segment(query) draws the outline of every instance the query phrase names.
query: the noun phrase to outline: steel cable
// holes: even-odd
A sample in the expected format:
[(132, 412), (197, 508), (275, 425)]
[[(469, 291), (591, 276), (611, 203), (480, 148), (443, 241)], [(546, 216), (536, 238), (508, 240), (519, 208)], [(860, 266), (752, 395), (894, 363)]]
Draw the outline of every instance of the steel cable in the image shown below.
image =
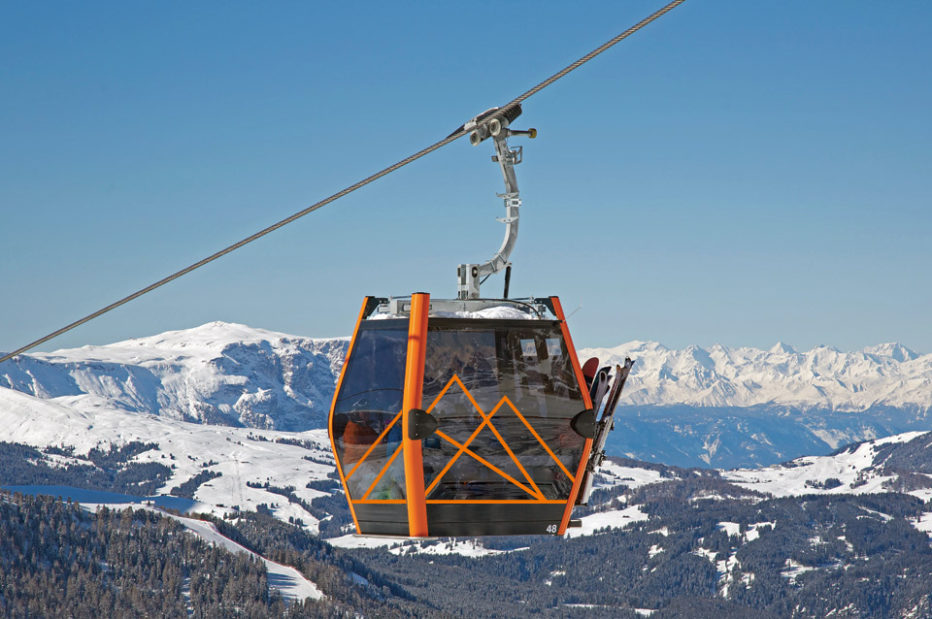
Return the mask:
[[(160, 280), (24, 346), (0, 357), (0, 364), (98, 317), (193, 271), (229, 253), (327, 205), (420, 158), (458, 139), (468, 133), (464, 128), (447, 137), (356, 183), (286, 218)], [(493, 118), (499, 117), (512, 108), (558, 80), (684, 2), (686, 0), (675, 0), (662, 8), (522, 94), (497, 110), (485, 120), (487, 122)]]

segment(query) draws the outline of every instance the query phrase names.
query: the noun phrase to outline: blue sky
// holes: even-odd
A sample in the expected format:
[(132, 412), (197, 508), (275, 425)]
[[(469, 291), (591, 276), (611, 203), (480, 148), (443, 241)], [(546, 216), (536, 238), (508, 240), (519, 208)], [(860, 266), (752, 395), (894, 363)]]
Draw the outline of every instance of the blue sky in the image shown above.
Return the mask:
[[(932, 353), (932, 4), (924, 2), (689, 2), (527, 102), (518, 126), (539, 128), (517, 173), (524, 203), (512, 284), (513, 295), (561, 295), (578, 346), (609, 346), (637, 338), (679, 347), (690, 344), (770, 347), (779, 339), (804, 350), (820, 343), (848, 350), (891, 340)], [(443, 3), (3, 3), (0, 16), (0, 350), (11, 350), (238, 240), (443, 137), (470, 116), (510, 99), (664, 4), (652, 1), (579, 3), (497, 2)], [(455, 296), (455, 265), (488, 259), (501, 241), (501, 180), (488, 143), (474, 149), (464, 139), (207, 267), (45, 345), (44, 350), (124, 339), (221, 320), (310, 336), (349, 335), (362, 297), (428, 291), (437, 297)], [(500, 295), (501, 277), (487, 283), (487, 292)]]

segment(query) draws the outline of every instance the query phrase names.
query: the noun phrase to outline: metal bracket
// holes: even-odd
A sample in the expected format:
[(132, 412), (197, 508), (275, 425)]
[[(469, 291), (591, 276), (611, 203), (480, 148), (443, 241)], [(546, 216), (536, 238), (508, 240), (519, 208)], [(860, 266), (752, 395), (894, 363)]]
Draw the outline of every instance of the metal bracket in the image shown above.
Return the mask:
[[(521, 202), (514, 167), (523, 161), (523, 147), (510, 148), (506, 139), (512, 135), (521, 135), (536, 136), (536, 130), (522, 131), (513, 131), (507, 128), (508, 118), (496, 119), (497, 123), (489, 132), (489, 136), (493, 138), (496, 153), (491, 159), (498, 163), (504, 179), (505, 193), (495, 194), (503, 200), (506, 212), (504, 217), (495, 218), (506, 225), (505, 235), (501, 246), (492, 258), (481, 264), (465, 263), (457, 266), (458, 299), (480, 299), (480, 284), (489, 276), (504, 269), (509, 263), (508, 259), (516, 243)], [(475, 132), (477, 143), (483, 140), (488, 123), (479, 125)]]

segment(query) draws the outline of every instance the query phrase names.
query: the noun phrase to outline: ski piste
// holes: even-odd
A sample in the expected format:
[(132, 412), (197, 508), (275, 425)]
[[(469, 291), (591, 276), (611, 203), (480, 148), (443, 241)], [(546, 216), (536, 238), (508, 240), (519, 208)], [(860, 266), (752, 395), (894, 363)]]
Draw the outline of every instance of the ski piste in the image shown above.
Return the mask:
[[(596, 425), (596, 431), (580, 492), (577, 498), (577, 504), (587, 504), (592, 489), (595, 471), (601, 464), (605, 457), (604, 449), (608, 434), (614, 427), (613, 415), (626, 380), (635, 362), (627, 356), (623, 366), (616, 365), (611, 387), (605, 401), (601, 416)], [(593, 402), (593, 405), (597, 413), (599, 402)]]

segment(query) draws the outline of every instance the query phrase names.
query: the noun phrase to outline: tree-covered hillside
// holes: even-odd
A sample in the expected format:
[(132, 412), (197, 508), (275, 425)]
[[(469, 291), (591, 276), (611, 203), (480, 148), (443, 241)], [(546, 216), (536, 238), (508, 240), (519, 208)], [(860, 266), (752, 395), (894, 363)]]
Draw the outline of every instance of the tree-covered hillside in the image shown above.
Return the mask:
[(49, 498), (2, 494), (0, 500), (0, 614), (5, 617), (214, 617), (315, 616), (323, 614), (314, 601), (288, 604), (278, 595), (270, 595), (265, 567), (247, 553), (231, 553), (208, 545), (170, 518), (142, 510), (115, 511), (104, 508), (90, 515), (75, 504)]

